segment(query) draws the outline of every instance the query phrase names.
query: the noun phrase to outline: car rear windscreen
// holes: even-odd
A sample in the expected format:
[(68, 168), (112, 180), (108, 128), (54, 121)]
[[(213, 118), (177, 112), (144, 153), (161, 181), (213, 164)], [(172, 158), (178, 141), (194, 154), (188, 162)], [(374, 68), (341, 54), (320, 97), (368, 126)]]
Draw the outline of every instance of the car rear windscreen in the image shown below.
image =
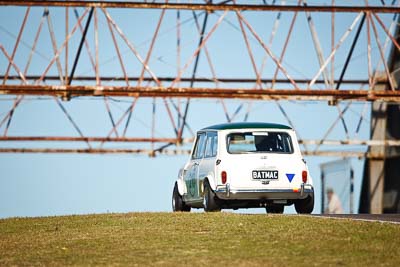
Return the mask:
[(229, 153), (237, 154), (238, 153), (293, 153), (293, 147), (291, 138), (289, 134), (285, 132), (248, 132), (244, 133), (232, 133), (227, 136), (227, 148)]

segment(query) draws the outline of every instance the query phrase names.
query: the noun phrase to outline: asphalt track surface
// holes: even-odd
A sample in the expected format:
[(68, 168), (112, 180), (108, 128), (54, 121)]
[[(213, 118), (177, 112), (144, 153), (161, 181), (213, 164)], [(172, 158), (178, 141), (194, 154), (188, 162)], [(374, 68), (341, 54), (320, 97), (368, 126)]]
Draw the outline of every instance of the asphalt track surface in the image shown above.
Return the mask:
[(391, 223), (400, 224), (400, 214), (326, 214), (327, 215), (323, 214), (319, 215), (312, 215), (316, 217), (321, 217), (335, 219), (347, 219), (365, 221), (380, 222)]

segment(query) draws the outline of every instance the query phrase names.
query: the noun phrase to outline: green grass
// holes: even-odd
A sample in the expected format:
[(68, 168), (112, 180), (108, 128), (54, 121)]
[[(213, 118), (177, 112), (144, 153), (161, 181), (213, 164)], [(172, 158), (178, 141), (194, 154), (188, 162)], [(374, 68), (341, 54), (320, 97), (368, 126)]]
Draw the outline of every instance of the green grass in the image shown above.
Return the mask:
[(34, 218), (14, 218), (0, 220), (0, 266), (23, 265), (124, 265), (213, 266), (308, 266), (312, 265), (379, 266), (400, 266), (400, 225), (344, 220), (327, 219), (293, 215), (289, 216), (253, 215), (222, 213), (130, 213), (126, 214), (114, 214)]

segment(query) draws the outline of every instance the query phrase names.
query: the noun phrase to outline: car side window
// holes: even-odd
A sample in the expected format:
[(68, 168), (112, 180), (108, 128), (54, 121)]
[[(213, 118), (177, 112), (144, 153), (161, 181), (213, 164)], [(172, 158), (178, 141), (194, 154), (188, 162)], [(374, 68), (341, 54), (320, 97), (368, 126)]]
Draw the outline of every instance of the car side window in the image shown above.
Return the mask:
[(218, 137), (216, 133), (215, 133), (213, 137), (212, 136), (213, 141), (212, 146), (212, 155), (214, 158), (217, 154), (218, 141)]
[(216, 156), (217, 152), (217, 134), (214, 132), (209, 132), (207, 135), (207, 140), (205, 152), (205, 157), (212, 157)]
[(201, 133), (197, 135), (196, 143), (192, 157), (194, 159), (198, 159), (203, 157), (206, 143), (206, 135), (205, 133)]

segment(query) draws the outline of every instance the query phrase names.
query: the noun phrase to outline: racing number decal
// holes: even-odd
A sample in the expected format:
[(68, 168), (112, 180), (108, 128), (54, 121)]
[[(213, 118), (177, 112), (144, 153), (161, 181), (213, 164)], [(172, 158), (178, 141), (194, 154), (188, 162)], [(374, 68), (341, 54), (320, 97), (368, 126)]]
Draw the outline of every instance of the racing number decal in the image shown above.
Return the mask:
[(198, 167), (197, 165), (193, 165), (188, 174), (187, 180), (188, 192), (190, 196), (194, 197), (196, 196), (197, 182), (197, 171)]
[(195, 188), (196, 186), (195, 179), (190, 179), (189, 182), (189, 192), (192, 197), (196, 196), (195, 195)]

